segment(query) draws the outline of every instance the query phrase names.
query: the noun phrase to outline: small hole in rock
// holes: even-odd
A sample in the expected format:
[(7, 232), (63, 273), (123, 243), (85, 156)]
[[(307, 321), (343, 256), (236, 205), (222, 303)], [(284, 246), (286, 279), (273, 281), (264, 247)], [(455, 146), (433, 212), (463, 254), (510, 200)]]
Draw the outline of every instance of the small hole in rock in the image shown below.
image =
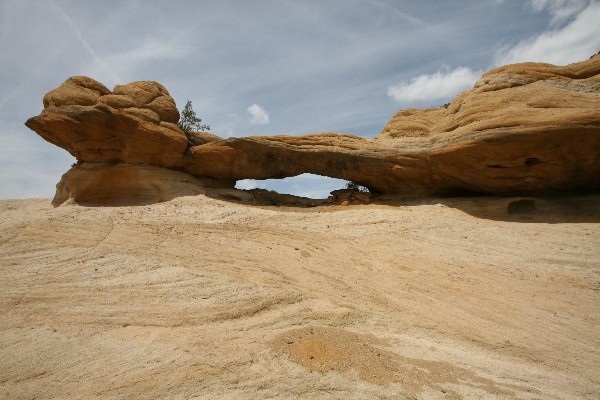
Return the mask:
[(527, 166), (532, 166), (541, 163), (542, 161), (535, 157), (529, 157), (531, 158), (527, 158), (524, 163)]

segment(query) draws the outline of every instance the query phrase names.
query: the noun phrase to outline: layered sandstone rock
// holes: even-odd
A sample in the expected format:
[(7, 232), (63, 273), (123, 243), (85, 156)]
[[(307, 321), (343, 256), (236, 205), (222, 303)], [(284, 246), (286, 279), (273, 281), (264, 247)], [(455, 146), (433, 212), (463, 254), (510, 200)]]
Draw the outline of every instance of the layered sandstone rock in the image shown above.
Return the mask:
[[(397, 112), (376, 140), (428, 155), (432, 170), (448, 184), (447, 188), (488, 193), (564, 191), (568, 189), (600, 189), (600, 57), (596, 55), (587, 61), (562, 67), (537, 63), (525, 63), (504, 66), (484, 74), (472, 90), (461, 93), (446, 109), (408, 110)], [(443, 184), (431, 191), (444, 190)]]
[(505, 66), (485, 73), (472, 90), (464, 91), (446, 108), (403, 110), (395, 114), (377, 138), (370, 140), (350, 135), (327, 133), (303, 136), (265, 136), (223, 139), (207, 133), (196, 134), (190, 141), (176, 126), (178, 115), (174, 102), (164, 87), (154, 82), (139, 82), (117, 87), (111, 92), (99, 83), (84, 77), (71, 78), (44, 97), (44, 111), (26, 124), (47, 140), (66, 149), (80, 161), (148, 164), (177, 169), (204, 179), (212, 179), (231, 186), (236, 180), (278, 178), (310, 173), (355, 181), (376, 192), (422, 196), (469, 192), (486, 194), (537, 193), (600, 189), (600, 54), (588, 60), (563, 67), (537, 63), (524, 63)]
[[(310, 173), (355, 181), (376, 191), (397, 193), (401, 191), (414, 194), (427, 194), (427, 185), (434, 185), (429, 180), (432, 175), (425, 157), (421, 155), (403, 155), (395, 149), (380, 145), (370, 140), (350, 135), (331, 133), (295, 137), (289, 136), (276, 136), (233, 138), (191, 148), (186, 159), (185, 170), (197, 176), (208, 176), (220, 179), (257, 179), (282, 178), (306, 173)], [(401, 181), (402, 188), (398, 187)]]
[(254, 178), (261, 179), (286, 177), (308, 172), (356, 181), (377, 192), (424, 195), (472, 192), (492, 194), (515, 193), (541, 193), (600, 188), (600, 55), (589, 60), (564, 67), (535, 63), (509, 65), (489, 72), (477, 82), (474, 89), (463, 92), (446, 108), (419, 110), (402, 110), (395, 115), (375, 140), (329, 133), (302, 137), (252, 137), (219, 141), (190, 149), (186, 169), (195, 174), (231, 179)]
[(196, 195), (204, 192), (204, 184), (189, 174), (165, 168), (146, 165), (102, 163), (90, 163), (86, 162), (72, 167), (62, 178), (58, 185), (52, 204), (58, 206), (66, 202), (72, 202), (82, 205), (118, 206), (152, 204), (167, 201), (180, 196), (191, 195)]
[(115, 86), (113, 93), (101, 84), (87, 77), (72, 77), (43, 97), (44, 109), (40, 115), (29, 119), (25, 124), (48, 141), (68, 151), (80, 161), (93, 162), (123, 162), (135, 164), (149, 164), (173, 168), (181, 165), (183, 153), (187, 145), (187, 137), (177, 126), (179, 115), (175, 103), (165, 88), (156, 82), (134, 82), (127, 85)]

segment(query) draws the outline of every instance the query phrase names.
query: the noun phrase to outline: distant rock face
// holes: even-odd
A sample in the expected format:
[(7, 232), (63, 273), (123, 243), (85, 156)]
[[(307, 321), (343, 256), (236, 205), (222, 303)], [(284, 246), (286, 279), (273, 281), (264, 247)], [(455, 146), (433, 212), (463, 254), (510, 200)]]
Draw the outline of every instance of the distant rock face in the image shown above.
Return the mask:
[(376, 192), (423, 196), (472, 192), (485, 194), (546, 193), (576, 190), (600, 190), (600, 54), (588, 60), (562, 67), (537, 63), (507, 65), (484, 74), (472, 90), (464, 91), (446, 108), (401, 110), (394, 115), (378, 137), (372, 140), (344, 134), (326, 133), (303, 136), (263, 136), (223, 139), (207, 133), (200, 133), (190, 140), (193, 146), (189, 147), (187, 137), (177, 128), (178, 113), (173, 100), (163, 86), (154, 82), (137, 82), (117, 87), (111, 92), (100, 83), (84, 77), (73, 77), (44, 97), (44, 111), (25, 123), (47, 140), (67, 150), (79, 160), (87, 162), (147, 164), (176, 169), (203, 179), (210, 178), (224, 185), (233, 185), (236, 180), (278, 178), (311, 173), (354, 181)]
[(44, 109), (41, 114), (28, 120), (26, 125), (48, 141), (68, 151), (80, 161), (95, 162), (120, 162), (157, 165), (172, 168), (181, 165), (183, 153), (187, 145), (187, 137), (177, 126), (179, 115), (174, 101), (163, 86), (155, 82), (144, 81), (115, 86), (113, 93), (101, 84), (87, 77), (72, 77), (43, 97)]

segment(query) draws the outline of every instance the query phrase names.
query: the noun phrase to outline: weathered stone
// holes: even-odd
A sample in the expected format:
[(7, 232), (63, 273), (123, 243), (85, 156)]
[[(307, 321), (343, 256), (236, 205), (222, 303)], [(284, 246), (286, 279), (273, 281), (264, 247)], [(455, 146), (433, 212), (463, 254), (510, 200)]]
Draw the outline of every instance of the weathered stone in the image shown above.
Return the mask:
[(145, 165), (92, 163), (84, 163), (79, 165), (75, 165), (65, 174), (57, 185), (56, 194), (52, 202), (55, 207), (67, 202), (71, 202), (83, 205), (117, 206), (151, 204), (165, 201), (185, 195), (195, 195), (203, 193), (204, 184), (188, 174), (164, 168)]
[(116, 86), (114, 94), (99, 83), (87, 77), (71, 77), (57, 89), (48, 93), (44, 98), (44, 109), (40, 115), (29, 119), (25, 124), (48, 141), (67, 150), (80, 161), (93, 162), (123, 162), (135, 164), (149, 164), (172, 168), (181, 166), (184, 152), (187, 146), (187, 138), (176, 125), (179, 115), (173, 100), (163, 86), (155, 82), (135, 82), (128, 85)]
[(108, 94), (110, 95), (105, 95), (97, 99), (98, 104), (104, 104), (110, 107), (118, 109), (125, 108), (132, 108), (136, 106), (136, 103), (130, 98), (126, 96), (122, 95)]
[(600, 54), (588, 60), (563, 67), (537, 63), (514, 64), (495, 69), (483, 75), (474, 88), (461, 93), (448, 107), (422, 110), (408, 109), (396, 113), (377, 138), (370, 140), (346, 134), (326, 133), (303, 136), (265, 136), (223, 139), (208, 133), (196, 133), (187, 138), (175, 124), (179, 116), (173, 100), (163, 86), (154, 82), (137, 82), (115, 87), (114, 94), (97, 82), (85, 77), (73, 77), (44, 97), (45, 108), (40, 115), (27, 121), (27, 125), (47, 140), (66, 149), (80, 161), (150, 164), (177, 169), (199, 177), (224, 182), (246, 179), (281, 178), (309, 173), (350, 180), (367, 187), (374, 192), (423, 196), (472, 192), (486, 194), (532, 193), (552, 193), (576, 190), (600, 190)]
[(352, 194), (352, 199), (362, 204), (368, 204), (372, 201), (373, 197), (374, 196), (370, 193), (360, 192), (356, 192)]
[[(427, 194), (428, 168), (425, 157), (421, 155), (402, 156), (394, 149), (380, 145), (370, 140), (350, 135), (324, 133), (297, 137), (284, 136), (232, 138), (192, 147), (186, 156), (184, 169), (193, 175), (214, 177), (220, 179), (258, 179), (281, 178), (309, 173), (356, 181), (378, 192), (397, 192), (402, 189), (412, 193)], [(402, 175), (411, 177), (411, 180), (399, 179)], [(397, 187), (400, 182), (402, 187)]]
[(561, 192), (573, 190), (600, 189), (600, 59), (598, 55), (589, 60), (564, 67), (533, 63), (518, 64), (497, 69), (484, 75), (474, 89), (462, 93), (447, 108), (420, 110), (404, 110), (396, 114), (375, 140), (329, 133), (299, 137), (253, 137), (225, 140), (191, 148), (186, 161), (186, 169), (193, 174), (219, 177), (223, 179), (265, 178), (281, 178), (307, 172), (355, 181), (377, 192), (406, 194), (420, 196), (472, 192), (488, 194)]
[(446, 112), (445, 108), (429, 108), (427, 109), (411, 109), (401, 110), (396, 113), (384, 128), (377, 139), (390, 139), (401, 138), (405, 140), (408, 138), (418, 138), (429, 137), (431, 132), (435, 127), (439, 120)]
[(196, 146), (216, 141), (224, 140), (222, 138), (216, 135), (212, 134), (208, 132), (192, 132), (187, 135), (189, 141), (192, 146)]
[(81, 76), (76, 76), (68, 79), (59, 87), (47, 93), (43, 99), (44, 108), (62, 107), (72, 105), (82, 106), (93, 105), (99, 100), (100, 96), (110, 94), (110, 91), (102, 84), (90, 78)]

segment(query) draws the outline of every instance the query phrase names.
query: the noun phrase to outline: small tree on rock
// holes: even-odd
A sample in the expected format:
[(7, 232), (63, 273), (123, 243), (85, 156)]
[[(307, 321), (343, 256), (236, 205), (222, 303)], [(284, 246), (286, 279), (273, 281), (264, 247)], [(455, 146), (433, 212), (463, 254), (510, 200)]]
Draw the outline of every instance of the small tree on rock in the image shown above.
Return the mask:
[(196, 116), (196, 114), (192, 107), (192, 101), (188, 100), (184, 108), (181, 112), (180, 117), (178, 124), (180, 128), (186, 135), (190, 134), (194, 132), (204, 131), (208, 131), (211, 129), (209, 125), (201, 124), (202, 120)]
[(368, 188), (357, 183), (353, 181), (348, 181), (346, 184), (345, 190), (346, 189), (353, 190), (361, 192), (369, 193), (370, 192)]

